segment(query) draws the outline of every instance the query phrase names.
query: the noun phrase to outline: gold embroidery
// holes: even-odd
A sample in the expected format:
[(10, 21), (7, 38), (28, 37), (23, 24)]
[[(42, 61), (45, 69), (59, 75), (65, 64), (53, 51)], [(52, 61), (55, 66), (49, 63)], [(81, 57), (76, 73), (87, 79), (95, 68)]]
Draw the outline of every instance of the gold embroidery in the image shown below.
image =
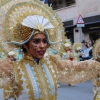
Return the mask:
[(40, 31), (44, 31), (44, 27), (40, 24), (37, 25), (39, 26), (37, 26)]
[[(20, 73), (20, 70), (21, 68), (23, 73), (24, 71), (24, 76), (26, 80), (25, 80), (28, 85), (27, 86), (28, 90), (29, 89), (28, 93), (30, 97), (29, 96), (29, 100), (35, 100), (35, 98), (33, 94), (34, 94), (34, 91), (32, 87), (32, 83), (30, 79), (30, 75), (29, 77), (27, 70), (25, 66), (27, 64), (29, 64), (34, 67), (34, 71), (36, 72), (36, 76), (38, 79), (39, 86), (40, 90), (40, 94), (43, 96), (41, 98), (37, 98), (37, 100), (57, 100), (54, 98), (57, 98), (57, 84), (55, 76), (54, 78), (55, 72), (54, 74), (50, 68), (49, 69), (49, 64), (46, 63), (47, 61), (45, 59), (41, 59), (40, 61), (40, 65), (38, 66), (31, 56), (27, 55), (23, 58), (26, 58), (22, 60), (17, 64), (13, 64), (17, 67), (14, 68), (17, 70), (15, 70), (17, 74), (15, 75), (17, 75), (18, 83), (19, 84), (18, 87), (18, 91), (16, 93), (17, 97), (19, 97), (19, 94), (20, 96), (23, 89), (22, 86), (23, 83), (21, 79), (22, 75), (18, 74)], [(53, 79), (55, 86), (56, 94), (52, 95), (50, 92), (50, 87), (49, 87), (50, 85), (48, 81), (48, 78), (44, 76), (46, 76), (46, 72), (45, 74), (44, 69), (42, 66), (42, 65), (44, 62), (48, 68)], [(44, 84), (45, 86), (47, 90), (46, 90), (48, 98), (49, 99), (46, 99), (46, 95), (44, 93), (45, 91)], [(40, 76), (43, 76), (43, 81), (42, 81)], [(19, 65), (20, 69), (17, 68)], [(53, 65), (54, 65), (52, 62), (50, 63)], [(56, 68), (53, 69), (56, 70)], [(42, 75), (40, 73), (41, 71)], [(40, 68), (40, 72), (39, 70)]]
[(21, 65), (15, 62), (14, 63), (14, 67), (15, 71), (16, 79), (18, 82), (18, 88), (15, 94), (17, 98), (18, 97), (22, 94), (23, 86), (22, 88), (23, 81), (21, 80), (22, 76), (20, 73), (20, 68), (19, 70), (18, 66), (22, 66)]
[[(38, 68), (39, 66), (42, 74), (43, 74), (44, 80), (44, 81), (46, 85), (48, 96), (48, 100), (57, 100), (55, 99), (57, 95), (54, 95), (54, 96), (50, 94), (50, 89), (48, 81), (47, 83), (48, 79), (44, 76), (46, 75), (42, 66), (43, 63), (45, 63), (49, 70), (55, 84), (56, 84), (56, 78), (54, 78), (54, 74), (56, 73), (52, 73), (52, 72), (47, 63), (45, 62), (48, 62), (44, 59), (41, 59), (40, 61), (40, 65), (38, 66), (37, 65), (31, 56), (27, 55), (26, 55), (23, 60), (22, 60), (18, 62), (14, 62), (14, 67), (17, 81), (16, 81), (18, 84), (18, 88), (16, 92), (15, 93), (16, 96), (14, 97), (18, 97), (22, 94), (23, 86), (22, 88), (23, 80), (20, 78), (22, 78), (22, 74), (20, 74), (21, 68), (24, 73), (24, 75), (26, 79), (27, 84), (28, 84), (27, 88), (29, 89), (29, 93), (28, 93), (30, 96), (29, 100), (34, 100), (33, 92), (34, 91), (30, 89), (32, 89), (32, 85), (30, 84), (32, 84), (29, 77), (27, 73), (27, 69), (25, 69), (25, 64), (29, 64), (28, 63), (34, 67), (34, 71), (36, 72), (36, 77), (38, 78), (38, 82), (40, 83), (39, 87), (41, 90), (42, 97), (36, 100), (45, 100), (44, 90), (42, 89), (45, 89), (43, 85), (41, 84), (42, 82), (39, 76), (40, 72), (39, 74), (37, 66)], [(52, 65), (54, 64), (52, 63), (51, 63)], [(16, 84), (15, 86), (17, 86)], [(26, 63), (23, 63), (24, 62)]]

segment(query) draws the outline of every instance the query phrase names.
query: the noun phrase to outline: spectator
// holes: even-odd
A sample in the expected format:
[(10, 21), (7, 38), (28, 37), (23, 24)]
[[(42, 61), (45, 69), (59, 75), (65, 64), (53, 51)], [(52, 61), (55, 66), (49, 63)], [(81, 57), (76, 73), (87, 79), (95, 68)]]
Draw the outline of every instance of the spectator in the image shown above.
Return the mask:
[(82, 50), (82, 52), (83, 54), (81, 59), (82, 61), (91, 59), (92, 57), (90, 54), (92, 53), (90, 52), (92, 49), (92, 47), (90, 47), (90, 44), (87, 44), (87, 46), (86, 44)]

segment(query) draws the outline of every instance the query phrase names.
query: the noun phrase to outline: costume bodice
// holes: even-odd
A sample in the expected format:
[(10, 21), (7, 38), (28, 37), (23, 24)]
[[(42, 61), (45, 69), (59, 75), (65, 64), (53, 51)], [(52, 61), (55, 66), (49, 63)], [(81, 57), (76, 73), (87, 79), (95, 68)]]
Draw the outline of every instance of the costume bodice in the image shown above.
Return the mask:
[(17, 98), (17, 100), (56, 100), (57, 94), (57, 87), (56, 68), (55, 70), (56, 66), (54, 69), (53, 61), (52, 63), (49, 59), (44, 59), (40, 60), (39, 64), (38, 64), (33, 60), (24, 59), (22, 60), (21, 61), (17, 63), (15, 62), (14, 64), (16, 77), (18, 85), (18, 89), (16, 93), (15, 94)]
[[(16, 97), (16, 100), (57, 100), (57, 78), (59, 82), (63, 82), (69, 84), (76, 84), (80, 83), (96, 78), (100, 73), (100, 63), (97, 62), (93, 60), (89, 60), (80, 62), (76, 62), (68, 60), (62, 60), (59, 55), (51, 55), (50, 58), (43, 59), (39, 61), (39, 64), (38, 64), (32, 59), (27, 59), (26, 57), (20, 61), (18, 62), (14, 62), (13, 65), (8, 62), (7, 63), (2, 61), (1, 64), (4, 68), (5, 69), (1, 68), (1, 75), (2, 75), (1, 79), (0, 83), (1, 81), (0, 87), (4, 88), (6, 85), (9, 89), (6, 91), (10, 92), (13, 87), (14, 91), (12, 93), (16, 94), (13, 96)], [(56, 77), (56, 67), (60, 73), (60, 77)], [(9, 73), (9, 69), (13, 71), (11, 71)], [(15, 76), (15, 81), (14, 79)], [(92, 78), (91, 76), (92, 74)], [(15, 84), (16, 83), (18, 84)], [(9, 97), (9, 94), (8, 95)]]

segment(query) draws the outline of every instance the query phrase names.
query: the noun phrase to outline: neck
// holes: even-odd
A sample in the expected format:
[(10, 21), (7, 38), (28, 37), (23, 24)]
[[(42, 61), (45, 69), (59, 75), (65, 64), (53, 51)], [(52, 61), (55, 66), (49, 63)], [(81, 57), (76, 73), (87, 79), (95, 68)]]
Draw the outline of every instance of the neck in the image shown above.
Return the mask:
[(38, 65), (40, 60), (41, 59), (35, 58), (34, 58), (35, 61)]

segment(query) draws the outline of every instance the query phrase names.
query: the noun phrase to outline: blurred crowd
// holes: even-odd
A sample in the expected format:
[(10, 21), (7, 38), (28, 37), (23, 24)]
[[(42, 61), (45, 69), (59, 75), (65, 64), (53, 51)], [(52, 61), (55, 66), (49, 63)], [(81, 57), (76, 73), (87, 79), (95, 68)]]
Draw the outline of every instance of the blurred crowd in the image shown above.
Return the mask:
[(45, 56), (47, 56), (47, 53), (50, 54), (50, 53), (53, 54), (58, 54), (63, 58), (61, 59), (65, 59), (75, 61), (82, 61), (86, 60), (93, 59), (93, 47), (95, 43), (95, 41), (93, 40), (88, 39), (87, 41), (83, 40), (82, 42), (77, 42), (72, 45), (70, 41), (68, 41), (68, 38), (64, 44), (63, 43), (64, 50), (61, 50), (63, 51), (59, 53), (55, 50), (51, 48), (49, 48), (47, 52)]
[(82, 56), (80, 59), (80, 60), (85, 61), (83, 60), (93, 59), (93, 54), (92, 56), (93, 52), (92, 54), (93, 50), (93, 48), (95, 41), (94, 40), (90, 40), (90, 39), (87, 41), (83, 40), (82, 43), (82, 50), (81, 48)]

